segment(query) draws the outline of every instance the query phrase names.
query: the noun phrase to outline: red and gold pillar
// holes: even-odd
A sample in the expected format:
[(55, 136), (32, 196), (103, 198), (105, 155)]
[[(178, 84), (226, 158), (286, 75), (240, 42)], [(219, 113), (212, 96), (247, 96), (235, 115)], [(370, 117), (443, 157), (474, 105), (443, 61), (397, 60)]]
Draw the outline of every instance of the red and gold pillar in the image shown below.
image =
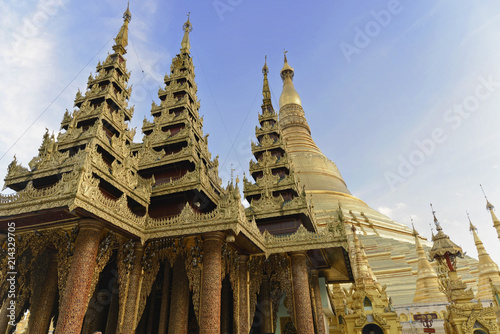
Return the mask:
[(57, 256), (55, 253), (51, 253), (47, 270), (40, 293), (36, 299), (32, 301), (30, 308), (30, 314), (28, 326), (28, 332), (36, 334), (38, 333), (43, 334), (48, 333), (52, 314), (54, 302), (57, 294), (58, 288), (57, 263)]
[(309, 286), (309, 282), (307, 268), (307, 255), (305, 251), (290, 253), (292, 272), (293, 290), (295, 321), (296, 328), (298, 334), (309, 334), (314, 333), (314, 327)]
[(168, 334), (186, 334), (188, 330), (188, 324), (189, 302), (190, 295), (188, 278), (187, 276), (183, 257), (178, 256), (173, 268), (172, 289), (169, 323), (168, 324)]
[(213, 232), (208, 234), (204, 237), (203, 248), (203, 252), (204, 256), (201, 283), (200, 322), (200, 334), (220, 334), (221, 299), (221, 293), (222, 279), (221, 275), (222, 263), (221, 251), (223, 242), (225, 239), (225, 234), (221, 232)]
[(56, 330), (56, 334), (65, 334), (80, 333), (88, 304), (88, 298), (91, 286), (91, 282), (96, 264), (96, 259), (102, 230), (102, 226), (98, 222), (89, 220), (81, 222), (76, 242), (71, 267), (69, 271), (64, 294), (60, 307), (60, 311)]

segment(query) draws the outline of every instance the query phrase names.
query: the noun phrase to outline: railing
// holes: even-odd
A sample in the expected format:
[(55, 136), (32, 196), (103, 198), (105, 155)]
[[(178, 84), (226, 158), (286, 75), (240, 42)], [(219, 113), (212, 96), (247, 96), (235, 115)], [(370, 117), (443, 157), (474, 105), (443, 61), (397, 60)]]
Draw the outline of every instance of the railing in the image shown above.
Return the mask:
[(423, 334), (423, 328), (412, 327), (410, 328), (403, 328), (402, 330), (402, 334)]

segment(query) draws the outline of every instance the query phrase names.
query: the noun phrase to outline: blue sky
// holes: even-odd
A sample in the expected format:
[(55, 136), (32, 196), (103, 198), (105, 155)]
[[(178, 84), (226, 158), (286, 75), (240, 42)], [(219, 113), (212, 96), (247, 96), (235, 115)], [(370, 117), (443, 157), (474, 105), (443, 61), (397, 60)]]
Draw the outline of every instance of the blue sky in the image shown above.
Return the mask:
[[(411, 215), (420, 234), (429, 237), (432, 218), (429, 203), (433, 203), (445, 232), (471, 255), (476, 255), (465, 211), (469, 212), (490, 255), (500, 264), (500, 246), (478, 184), (482, 183), (491, 202), (500, 208), (500, 4), (495, 1), (321, 1), (309, 4), (297, 1), (251, 1), (247, 0), (185, 1), (133, 0), (130, 5), (132, 16), (127, 57), (133, 87), (131, 104), (137, 106), (131, 127), (141, 128), (144, 115), (149, 116), (151, 100), (157, 101), (157, 91), (170, 67), (171, 58), (178, 52), (187, 12), (191, 12), (191, 42), (205, 131), (210, 133), (209, 147), (213, 155), (220, 155), (220, 173), (226, 183), (230, 176), (231, 166), (240, 177), (248, 168), (250, 149), (261, 101), (262, 69), (265, 54), (270, 68), (269, 80), (276, 110), (282, 84), (279, 74), (283, 61), (283, 49), (288, 50), (288, 60), (295, 69), (295, 86), (300, 95), (314, 139), (325, 155), (336, 163), (352, 193), (395, 220), (409, 225)], [(36, 153), (46, 128), (57, 133), (65, 108), (71, 109), (77, 88), (84, 89), (89, 74), (111, 49), (112, 39), (120, 28), (127, 1), (117, 0), (85, 1), (63, 0), (25, 1), (3, 0), (0, 4), (0, 109), (0, 157), (0, 173), (4, 173), (14, 154), (26, 165)]]

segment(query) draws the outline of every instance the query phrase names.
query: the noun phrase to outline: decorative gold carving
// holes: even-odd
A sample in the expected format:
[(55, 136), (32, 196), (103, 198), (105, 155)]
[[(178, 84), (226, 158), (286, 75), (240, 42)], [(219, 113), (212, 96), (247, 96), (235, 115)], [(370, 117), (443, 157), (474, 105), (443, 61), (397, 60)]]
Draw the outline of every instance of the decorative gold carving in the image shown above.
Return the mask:
[(58, 250), (58, 277), (59, 299), (61, 303), (65, 291), (66, 283), (72, 261), (72, 257), (74, 250), (74, 244), (79, 231), (78, 225), (75, 225), (70, 234), (66, 231), (61, 231), (59, 238), (55, 240), (56, 246)]
[[(463, 317), (468, 319), (462, 322), (461, 326), (464, 333), (472, 333), (475, 323), (478, 322), (484, 326), (488, 331), (490, 333), (494, 333), (498, 331), (498, 326), (496, 323), (496, 317), (495, 312), (493, 307), (489, 307), (485, 308), (480, 307), (477, 311), (473, 312), (463, 312), (460, 316), (457, 314), (451, 314), (451, 317), (454, 318)], [(455, 308), (452, 305), (451, 309)]]
[[(61, 299), (64, 293), (67, 275), (71, 264), (71, 257), (74, 249), (73, 245), (76, 239), (78, 232), (77, 224), (70, 233), (62, 229), (49, 230), (40, 232), (36, 230), (30, 233), (17, 234), (16, 268), (18, 273), (17, 278), (18, 290), (16, 308), (16, 313), (20, 314), (22, 307), (32, 291), (31, 287), (41, 278), (37, 276), (36, 263), (42, 254), (49, 245), (54, 246), (58, 251), (58, 284), (60, 297)], [(0, 296), (5, 295), (7, 289), (6, 280), (6, 276), (0, 276)]]
[(331, 247), (342, 247), (347, 250), (347, 244), (345, 236), (345, 230), (335, 227), (339, 224), (335, 225), (331, 224), (331, 228), (327, 227), (319, 229), (318, 232), (309, 232), (302, 224), (295, 233), (288, 235), (271, 235), (268, 231), (264, 231), (264, 237), (266, 241), (266, 245), (269, 251), (277, 252), (280, 250), (302, 250), (302, 245), (304, 245), (306, 249), (311, 249), (315, 248), (314, 245), (318, 248), (320, 248), (327, 243)]
[(134, 266), (134, 261), (136, 256), (134, 251), (135, 243), (131, 238), (128, 242), (123, 245), (122, 250), (122, 262), (124, 267), (124, 271), (127, 275), (133, 270)]
[(274, 326), (275, 326), (277, 317), (276, 317), (281, 299), (284, 292), (285, 296), (284, 304), (293, 320), (294, 317), (293, 300), (291, 273), (289, 260), (286, 254), (280, 253), (269, 255), (269, 257), (263, 262), (264, 273), (269, 277), (270, 283), (273, 316)]
[(133, 267), (133, 263), (135, 259), (134, 250), (135, 242), (131, 239), (125, 243), (120, 245), (118, 249), (117, 258), (118, 279), (119, 291), (119, 319), (118, 329), (121, 325), (122, 321), (129, 290), (128, 288), (129, 280), (129, 274)]
[[(161, 151), (157, 151), (153, 149), (150, 145), (143, 145), (141, 149), (138, 154), (139, 158), (139, 163), (141, 166), (150, 164), (155, 163), (161, 161), (166, 154), (165, 150), (163, 148)], [(147, 143), (149, 144), (149, 140)]]
[(264, 271), (264, 265), (265, 260), (264, 256), (255, 256), (251, 257), (248, 263), (249, 277), (249, 286), (248, 290), (249, 296), (249, 307), (250, 319), (254, 319), (255, 310), (256, 312), (257, 299), (260, 289), (262, 283), (262, 279)]
[(261, 127), (256, 126), (255, 131), (255, 133), (257, 137), (262, 135), (267, 134), (274, 132), (278, 132), (278, 128), (277, 123), (272, 123), (268, 121), (264, 121)]
[(366, 321), (367, 319), (366, 314), (362, 311), (359, 315), (359, 319), (358, 317), (355, 321), (355, 326), (358, 327), (362, 327)]
[(98, 252), (96, 258), (96, 264), (92, 278), (91, 282), (91, 286), (89, 290), (88, 301), (91, 299), (99, 279), (99, 275), (107, 264), (112, 255), (113, 249), (118, 247), (118, 243), (116, 235), (113, 231), (109, 231), (106, 236), (101, 241), (98, 248)]
[(387, 320), (386, 319), (382, 317), (378, 314), (374, 312), (372, 314), (375, 321), (382, 325), (386, 325), (387, 324)]
[(229, 275), (229, 280), (232, 288), (233, 296), (233, 321), (235, 328), (239, 328), (239, 305), (238, 307), (239, 293), (238, 285), (239, 283), (238, 279), (239, 267), (239, 257), (237, 251), (230, 246), (225, 242), (222, 247), (222, 270), (221, 277), (223, 278), (227, 275)]
[(193, 244), (189, 248), (189, 250), (185, 247), (185, 260), (186, 272), (188, 277), (189, 283), (189, 287), (192, 292), (192, 296), (193, 306), (197, 320), (200, 321), (199, 317), (199, 313), (201, 296), (201, 280), (202, 266), (200, 265), (202, 262), (203, 242), (200, 236), (194, 237)]
[(29, 170), (18, 163), (16, 156), (15, 154), (14, 156), (14, 160), (8, 165), (8, 169), (6, 178), (11, 178), (16, 176), (25, 174), (29, 173)]
[(267, 187), (261, 198), (257, 200), (252, 199), (250, 204), (251, 208), (254, 212), (265, 211), (273, 211), (281, 208), (284, 202), (284, 200), (281, 195), (274, 197)]
[(141, 262), (143, 268), (142, 279), (142, 286), (140, 290), (139, 303), (137, 313), (137, 319), (140, 319), (146, 305), (147, 298), (151, 292), (153, 286), (157, 276), (160, 266), (160, 259), (158, 255), (158, 243), (150, 242), (146, 248), (143, 255)]

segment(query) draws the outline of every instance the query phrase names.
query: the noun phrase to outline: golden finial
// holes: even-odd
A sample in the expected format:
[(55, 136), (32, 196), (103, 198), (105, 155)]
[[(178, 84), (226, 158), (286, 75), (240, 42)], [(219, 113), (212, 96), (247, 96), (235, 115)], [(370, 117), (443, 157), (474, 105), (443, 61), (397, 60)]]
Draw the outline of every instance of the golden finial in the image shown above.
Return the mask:
[(188, 53), (190, 52), (190, 48), (189, 33), (193, 30), (193, 26), (190, 22), (190, 12), (188, 12), (187, 17), (188, 17), (186, 22), (185, 22), (183, 26), (184, 34), (181, 44), (181, 51), (184, 53)]
[(494, 207), (489, 201), (487, 198), (487, 197), (481, 184), (480, 185), (481, 189), (484, 196), (487, 202), (486, 206), (487, 210), (491, 211), (495, 208)]
[(126, 48), (128, 44), (128, 24), (131, 20), (132, 15), (129, 9), (129, 4), (128, 2), (127, 8), (123, 15), (124, 22), (119, 32), (114, 40), (115, 40), (115, 45), (113, 46), (113, 50), (117, 53), (122, 54), (122, 55), (126, 53)]
[(431, 207), (434, 220), (435, 226), (436, 224), (436, 229), (437, 231), (441, 231), (442, 229), (438, 220), (435, 214), (436, 214), (436, 210), (435, 212), (432, 205), (432, 202), (430, 205)]
[(414, 226), (413, 218), (410, 216), (411, 223), (413, 231), (412, 230), (412, 235), (416, 237), (417, 236), (419, 235)]
[(293, 79), (294, 74), (294, 70), (288, 63), (286, 54), (288, 51), (284, 49), (283, 54), (284, 52), (284, 65), (280, 73), (282, 79), (284, 82), (286, 78)]
[(132, 17), (131, 13), (129, 9), (129, 2), (128, 2), (126, 11), (124, 13), (123, 17), (125, 21), (129, 22), (131, 21), (131, 17)]
[(269, 71), (267, 64), (267, 55), (265, 55), (265, 64), (262, 69), (263, 74), (266, 75), (270, 72)]
[(187, 16), (188, 18), (186, 22), (185, 22), (183, 26), (183, 30), (186, 32), (191, 32), (193, 28), (192, 29), (192, 24), (190, 22), (190, 12), (188, 12)]
[(264, 76), (263, 89), (262, 93), (263, 95), (263, 106), (268, 107), (272, 106), (271, 99), (271, 94), (268, 81), (267, 75), (269, 71), (269, 70), (267, 66), (267, 54), (265, 57), (265, 63), (262, 69), (262, 72)]
[(470, 216), (467, 210), (466, 209), (466, 213), (470, 224), (469, 226), (469, 230), (472, 232), (473, 230), (477, 231), (477, 228), (473, 225), (471, 221)]
[(280, 110), (284, 106), (288, 104), (295, 104), (301, 106), (301, 100), (299, 95), (295, 89), (293, 85), (294, 70), (289, 64), (286, 56), (287, 50), (284, 50), (284, 65), (280, 72), (281, 77), (283, 82), (283, 88), (282, 93), (279, 100), (279, 104)]

